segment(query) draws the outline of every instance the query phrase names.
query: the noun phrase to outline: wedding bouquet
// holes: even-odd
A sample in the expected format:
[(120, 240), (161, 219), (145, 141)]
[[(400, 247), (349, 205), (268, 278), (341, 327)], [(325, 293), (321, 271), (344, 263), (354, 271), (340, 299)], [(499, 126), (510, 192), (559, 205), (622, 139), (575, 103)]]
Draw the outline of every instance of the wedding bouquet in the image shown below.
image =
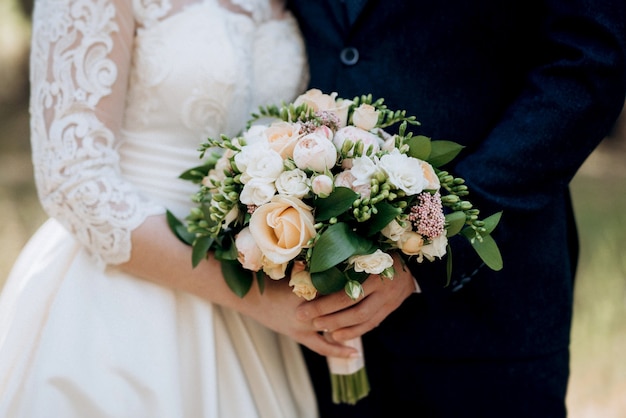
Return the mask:
[[(261, 291), (264, 276), (277, 280), (288, 277), (295, 294), (310, 301), (318, 295), (344, 290), (353, 300), (363, 295), (362, 282), (371, 274), (392, 280), (394, 275), (392, 252), (399, 252), (420, 262), (448, 256), (448, 280), (452, 269), (448, 238), (459, 233), (468, 239), (487, 266), (495, 270), (502, 269), (502, 260), (497, 246), (490, 234), (500, 220), (500, 212), (482, 220), (478, 210), (467, 200), (468, 188), (461, 179), (440, 168), (455, 158), (463, 147), (451, 141), (437, 141), (409, 132), (407, 126), (420, 124), (413, 115), (388, 109), (383, 99), (373, 100), (371, 95), (346, 100), (313, 88), (288, 105), (261, 107), (240, 136), (206, 140), (199, 151), (204, 164), (187, 171), (180, 176), (199, 185), (199, 191), (192, 197), (196, 205), (183, 223), (168, 212), (170, 226), (180, 239), (193, 246), (192, 262), (194, 267), (211, 252), (221, 261), (223, 274), (230, 288), (243, 298), (257, 277)], [(329, 358), (334, 402), (354, 403), (368, 394), (369, 386), (363, 360), (352, 364)], [(361, 349), (359, 339), (347, 343)]]

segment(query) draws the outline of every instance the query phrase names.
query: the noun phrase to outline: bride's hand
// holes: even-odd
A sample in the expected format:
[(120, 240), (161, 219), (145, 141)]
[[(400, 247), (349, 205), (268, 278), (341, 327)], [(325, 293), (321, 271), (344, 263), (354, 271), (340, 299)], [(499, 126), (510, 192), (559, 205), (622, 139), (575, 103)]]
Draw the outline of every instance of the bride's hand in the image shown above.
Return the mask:
[(311, 320), (298, 320), (296, 313), (299, 307), (312, 303), (297, 296), (292, 292), (292, 288), (288, 286), (288, 278), (277, 280), (266, 279), (264, 292), (260, 294), (258, 288), (253, 287), (244, 299), (251, 298), (249, 306), (251, 310), (245, 313), (269, 328), (287, 336), (321, 355), (337, 357), (349, 357), (357, 353), (355, 349), (333, 342), (331, 338), (325, 338), (320, 328), (316, 328)]
[(337, 341), (344, 341), (361, 336), (376, 327), (392, 312), (399, 307), (406, 298), (416, 291), (416, 283), (412, 275), (399, 256), (394, 255), (394, 261), (395, 275), (393, 280), (385, 279), (378, 275), (370, 275), (363, 284), (364, 296), (356, 300), (352, 300), (343, 292), (337, 292), (300, 305), (297, 312), (298, 318), (304, 322), (311, 321), (314, 328), (329, 330), (332, 338)]

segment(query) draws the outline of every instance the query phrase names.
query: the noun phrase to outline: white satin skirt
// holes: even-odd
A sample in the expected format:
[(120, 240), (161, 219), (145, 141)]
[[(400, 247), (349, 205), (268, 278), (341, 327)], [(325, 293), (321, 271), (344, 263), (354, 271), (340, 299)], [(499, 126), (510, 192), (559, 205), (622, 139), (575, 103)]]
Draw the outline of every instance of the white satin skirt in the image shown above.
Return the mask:
[(173, 291), (136, 278), (113, 268), (99, 270), (67, 231), (54, 220), (49, 220), (36, 233), (20, 255), (0, 295), (0, 417), (15, 418), (94, 418), (98, 417), (167, 418), (251, 418), (256, 417), (279, 418), (317, 417), (313, 392), (299, 348), (296, 343), (267, 329), (250, 319), (182, 292)]

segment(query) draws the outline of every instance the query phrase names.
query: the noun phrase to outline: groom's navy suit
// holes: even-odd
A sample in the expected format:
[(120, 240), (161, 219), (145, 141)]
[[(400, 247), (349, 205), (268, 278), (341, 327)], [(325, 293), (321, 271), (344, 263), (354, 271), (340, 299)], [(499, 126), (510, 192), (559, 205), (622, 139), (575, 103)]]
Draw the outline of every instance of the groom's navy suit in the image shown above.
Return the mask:
[[(423, 123), (416, 131), (433, 138), (457, 141), (466, 147), (450, 170), (466, 180), (471, 192), (469, 198), (485, 216), (503, 210), (503, 217), (495, 235), (504, 259), (504, 268), (497, 273), (482, 265), (465, 242), (452, 239), (453, 281), (447, 288), (444, 262), (418, 264), (410, 259), (409, 265), (423, 292), (410, 297), (378, 327), (364, 336), (365, 359), (372, 386), (371, 395), (359, 404), (338, 409), (337, 416), (382, 417), (398, 408), (410, 410), (409, 417), (558, 417), (566, 414), (563, 403), (568, 371), (568, 348), (578, 240), (567, 186), (579, 167), (610, 129), (624, 102), (626, 68), (624, 54), (626, 14), (624, 0), (480, 0), (403, 1), (383, 0), (292, 0), (290, 5), (300, 23), (307, 45), (311, 71), (310, 86), (348, 98), (367, 93), (384, 98), (390, 109), (404, 109)], [(330, 417), (328, 378), (323, 359), (305, 350), (322, 408), (322, 417)]]

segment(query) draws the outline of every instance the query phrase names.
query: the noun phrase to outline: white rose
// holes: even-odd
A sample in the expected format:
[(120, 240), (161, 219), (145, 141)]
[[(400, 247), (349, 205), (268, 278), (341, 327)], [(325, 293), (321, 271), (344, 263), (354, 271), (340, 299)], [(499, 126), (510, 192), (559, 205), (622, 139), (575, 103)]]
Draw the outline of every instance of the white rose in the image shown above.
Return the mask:
[(295, 262), (291, 273), (291, 277), (289, 282), (289, 286), (293, 287), (293, 293), (300, 297), (301, 297), (308, 301), (312, 300), (316, 297), (317, 291), (312, 282), (310, 273), (306, 271), (304, 263), (300, 262)]
[(277, 179), (275, 185), (277, 192), (281, 195), (292, 196), (300, 199), (307, 195), (310, 189), (309, 186), (309, 180), (305, 172), (297, 168), (292, 170), (283, 171)]
[(238, 260), (243, 268), (253, 271), (258, 271), (263, 267), (262, 260), (262, 253), (251, 234), (247, 226), (238, 233), (235, 239), (235, 244), (238, 254)]
[(383, 155), (380, 159), (378, 166), (386, 175), (390, 183), (394, 186), (410, 195), (414, 195), (423, 191), (427, 183), (419, 160), (401, 153), (396, 148), (388, 154)]
[(325, 136), (316, 133), (312, 133), (306, 135), (299, 140), (294, 149), (293, 156), (294, 161), (297, 167), (303, 170), (310, 170), (321, 173), (331, 169), (336, 164), (337, 158), (337, 152), (332, 142), (328, 140)]
[(369, 274), (381, 274), (384, 270), (393, 266), (393, 258), (388, 254), (379, 249), (377, 249), (374, 253), (370, 254), (353, 256), (348, 259), (349, 264), (354, 265), (354, 270), (357, 272), (365, 272)]
[(269, 148), (266, 143), (258, 143), (252, 146), (245, 146), (240, 153), (235, 154), (235, 162), (238, 169), (242, 172), (241, 180), (244, 184), (248, 182), (253, 178), (262, 179), (269, 181), (275, 181), (284, 169), (282, 157), (275, 151)]
[[(354, 145), (360, 140), (363, 144), (363, 149), (364, 153), (371, 145), (374, 153), (379, 151), (382, 144), (382, 139), (370, 132), (354, 126), (347, 126), (338, 130), (333, 137), (333, 142), (338, 150), (341, 150), (346, 140), (350, 140)], [(350, 158), (353, 154), (352, 149), (347, 155)]]
[(259, 206), (269, 202), (272, 197), (276, 194), (276, 188), (274, 182), (259, 178), (253, 178), (244, 185), (239, 198), (241, 202), (246, 205), (254, 205)]
[(393, 241), (398, 241), (403, 234), (411, 229), (411, 225), (408, 221), (404, 227), (395, 219), (390, 222), (380, 231), (382, 235), (389, 239)]
[(372, 129), (377, 125), (379, 117), (379, 113), (372, 105), (366, 104), (362, 104), (357, 108), (356, 108), (353, 114), (352, 119), (354, 125), (364, 130), (368, 131)]
[(328, 197), (333, 190), (333, 179), (326, 175), (318, 175), (313, 178), (311, 184), (311, 188), (314, 194), (322, 198)]
[(267, 203), (257, 208), (252, 214), (249, 221), (249, 228), (257, 244), (265, 256), (272, 262), (276, 264), (282, 264), (293, 260), (308, 244), (310, 239), (314, 237), (316, 233), (312, 211), (312, 208), (300, 200), (292, 197), (276, 195)]
[(430, 243), (422, 247), (422, 253), (429, 261), (433, 261), (436, 257), (441, 259), (446, 254), (447, 246), (447, 238), (445, 234), (439, 236), (432, 239)]

